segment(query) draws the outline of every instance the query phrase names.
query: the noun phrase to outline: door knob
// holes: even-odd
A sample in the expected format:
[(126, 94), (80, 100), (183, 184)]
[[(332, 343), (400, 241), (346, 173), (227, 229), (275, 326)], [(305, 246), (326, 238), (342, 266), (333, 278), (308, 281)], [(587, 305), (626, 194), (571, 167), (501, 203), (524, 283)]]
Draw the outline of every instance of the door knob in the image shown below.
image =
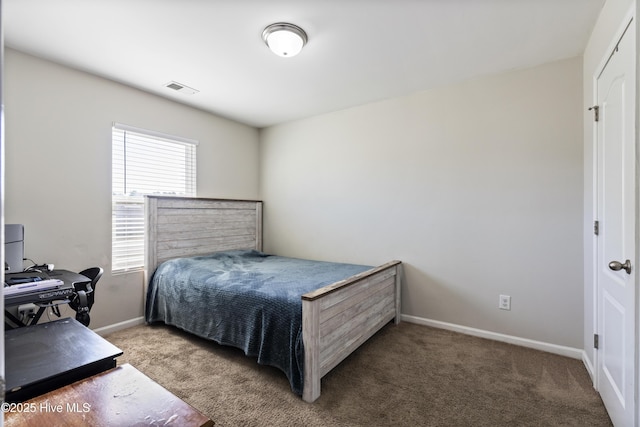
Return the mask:
[(616, 271), (623, 269), (628, 273), (626, 274), (631, 274), (631, 264), (630, 260), (626, 260), (623, 264), (617, 261), (611, 261), (608, 266), (611, 270)]

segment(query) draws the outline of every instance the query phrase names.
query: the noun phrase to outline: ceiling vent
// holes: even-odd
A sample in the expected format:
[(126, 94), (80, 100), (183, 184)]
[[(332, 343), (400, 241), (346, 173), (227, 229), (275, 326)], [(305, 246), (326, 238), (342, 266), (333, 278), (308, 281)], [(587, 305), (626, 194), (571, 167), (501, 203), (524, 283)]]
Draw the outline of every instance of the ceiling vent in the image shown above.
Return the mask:
[(189, 87), (180, 83), (173, 81), (169, 82), (164, 86), (171, 89), (182, 93), (191, 95), (200, 92), (197, 90)]

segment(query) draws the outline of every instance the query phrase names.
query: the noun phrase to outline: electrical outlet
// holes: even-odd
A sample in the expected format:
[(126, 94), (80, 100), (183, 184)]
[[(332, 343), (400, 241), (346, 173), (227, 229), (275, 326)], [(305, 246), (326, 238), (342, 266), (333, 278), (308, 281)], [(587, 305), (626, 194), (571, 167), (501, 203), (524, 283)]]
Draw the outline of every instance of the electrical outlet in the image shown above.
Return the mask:
[(503, 310), (511, 310), (511, 297), (508, 295), (500, 295), (499, 298), (499, 308)]

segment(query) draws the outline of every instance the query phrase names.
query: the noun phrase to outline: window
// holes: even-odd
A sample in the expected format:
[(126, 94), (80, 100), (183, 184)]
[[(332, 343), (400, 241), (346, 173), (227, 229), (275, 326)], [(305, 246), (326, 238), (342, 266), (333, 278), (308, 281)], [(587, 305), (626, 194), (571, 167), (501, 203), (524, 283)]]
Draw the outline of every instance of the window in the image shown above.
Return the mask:
[(189, 196), (196, 196), (196, 153), (197, 141), (162, 134), (115, 123), (112, 129), (112, 273), (119, 273), (140, 270), (144, 267), (144, 195)]

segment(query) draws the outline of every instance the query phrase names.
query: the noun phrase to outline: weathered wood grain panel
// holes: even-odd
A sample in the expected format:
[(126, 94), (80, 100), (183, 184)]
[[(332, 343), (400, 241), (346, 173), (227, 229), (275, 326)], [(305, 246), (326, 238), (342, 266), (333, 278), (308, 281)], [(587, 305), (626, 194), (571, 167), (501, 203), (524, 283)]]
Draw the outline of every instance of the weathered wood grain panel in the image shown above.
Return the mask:
[(202, 255), (219, 251), (245, 249), (255, 249), (262, 250), (262, 202), (258, 201), (166, 197), (147, 196), (145, 205), (146, 219), (146, 277), (162, 262), (172, 258)]
[(304, 376), (303, 399), (307, 402), (313, 402), (320, 396), (321, 388), (320, 352), (319, 339), (319, 305), (311, 301), (302, 301), (303, 336), (304, 352)]
[(333, 306), (328, 310), (322, 310), (320, 321), (320, 331), (322, 339), (330, 335), (326, 332), (334, 331), (342, 325), (346, 324), (353, 321), (354, 316), (366, 309), (381, 299), (390, 298), (395, 304), (395, 289), (392, 277), (386, 281), (380, 282), (377, 286), (369, 288)]

